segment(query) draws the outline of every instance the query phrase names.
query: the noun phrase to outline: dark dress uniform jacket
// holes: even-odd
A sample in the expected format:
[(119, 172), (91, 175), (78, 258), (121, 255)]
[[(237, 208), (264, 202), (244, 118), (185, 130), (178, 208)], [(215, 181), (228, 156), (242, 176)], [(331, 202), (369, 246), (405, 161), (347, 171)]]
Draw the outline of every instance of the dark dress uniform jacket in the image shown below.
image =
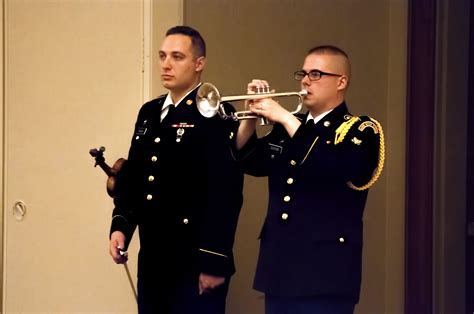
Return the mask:
[(230, 143), (238, 123), (228, 120), (224, 121), (217, 116), (205, 119), (198, 111), (195, 102), (196, 90), (194, 90), (173, 109), (171, 105), (167, 116), (160, 123), (160, 113), (166, 97), (162, 96), (143, 105), (138, 115), (127, 161), (117, 177), (116, 193), (111, 232), (118, 230), (123, 231), (129, 241), (136, 227), (139, 228), (140, 247), (138, 263), (138, 277), (150, 279), (159, 276), (160, 281), (166, 280), (166, 275), (173, 279), (192, 280), (196, 281), (200, 272), (218, 276), (228, 277), (235, 272), (232, 250), (237, 222), (242, 202), (243, 174), (231, 157)]
[(269, 188), (269, 201), (267, 214), (260, 236), (260, 251), (254, 285), (256, 289), (270, 295), (281, 296), (333, 296), (358, 302), (361, 280), (361, 260), (363, 225), (362, 217), (368, 191), (356, 191), (347, 185), (348, 180), (361, 186), (369, 181), (378, 159), (378, 137), (373, 123), (369, 122), (370, 127), (361, 128), (362, 123), (370, 118), (363, 117), (351, 127), (342, 143), (334, 145), (336, 129), (352, 117), (343, 103), (329, 113), (315, 125), (305, 126), (307, 115), (297, 115), (302, 120), (302, 124), (291, 139), (282, 125), (275, 125), (269, 134), (258, 140), (255, 135), (237, 154), (236, 158), (244, 165), (246, 173), (256, 176), (268, 176)]

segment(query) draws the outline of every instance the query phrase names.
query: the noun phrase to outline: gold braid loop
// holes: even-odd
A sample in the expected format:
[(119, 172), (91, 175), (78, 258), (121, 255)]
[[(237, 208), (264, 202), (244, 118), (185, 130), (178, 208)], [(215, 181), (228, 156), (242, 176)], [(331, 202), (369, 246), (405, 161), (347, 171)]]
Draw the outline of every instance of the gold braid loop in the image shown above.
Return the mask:
[(370, 181), (366, 184), (360, 187), (355, 186), (351, 181), (347, 182), (348, 186), (353, 189), (359, 191), (361, 191), (369, 188), (377, 181), (381, 174), (384, 165), (385, 155), (384, 133), (381, 125), (378, 121), (372, 118), (370, 118), (372, 122), (374, 122), (376, 125), (378, 129), (379, 133), (379, 154), (378, 163), (376, 168)]

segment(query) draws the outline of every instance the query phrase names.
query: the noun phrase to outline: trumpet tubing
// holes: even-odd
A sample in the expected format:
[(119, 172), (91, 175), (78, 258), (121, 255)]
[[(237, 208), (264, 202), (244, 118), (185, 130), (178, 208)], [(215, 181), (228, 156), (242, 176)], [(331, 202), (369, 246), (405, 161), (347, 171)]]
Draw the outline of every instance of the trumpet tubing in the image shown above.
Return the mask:
[(294, 92), (272, 93), (266, 92), (262, 93), (241, 95), (229, 96), (225, 96), (221, 97), (217, 88), (212, 83), (203, 83), (198, 90), (196, 98), (196, 101), (198, 109), (202, 115), (209, 118), (218, 114), (221, 118), (226, 119), (230, 118), (234, 120), (251, 119), (262, 118), (261, 125), (269, 124), (267, 120), (262, 117), (250, 111), (238, 111), (230, 114), (226, 113), (224, 107), (222, 106), (222, 102), (228, 102), (246, 100), (252, 100), (268, 98), (284, 97), (295, 96), (299, 97), (299, 103), (295, 111), (291, 112), (294, 114), (301, 110), (303, 103), (304, 97), (307, 93), (307, 91), (303, 90), (299, 92)]

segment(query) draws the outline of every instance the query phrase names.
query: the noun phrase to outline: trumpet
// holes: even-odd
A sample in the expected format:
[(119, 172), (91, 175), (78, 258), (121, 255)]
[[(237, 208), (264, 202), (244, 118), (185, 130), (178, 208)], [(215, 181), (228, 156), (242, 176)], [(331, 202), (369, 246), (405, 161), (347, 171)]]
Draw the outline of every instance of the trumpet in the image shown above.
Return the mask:
[(229, 96), (221, 96), (217, 88), (212, 83), (203, 83), (199, 88), (197, 92), (196, 101), (197, 107), (200, 113), (205, 117), (210, 118), (218, 114), (223, 119), (231, 119), (235, 121), (246, 119), (254, 119), (261, 118), (260, 125), (266, 125), (270, 123), (265, 118), (254, 113), (248, 110), (232, 112), (230, 114), (226, 112), (222, 102), (228, 102), (244, 100), (251, 100), (268, 98), (296, 96), (299, 97), (299, 102), (296, 108), (296, 110), (291, 112), (293, 114), (298, 113), (302, 107), (305, 95), (307, 95), (306, 89), (299, 92), (269, 93), (269, 87), (264, 90), (258, 90), (258, 94), (253, 94)]

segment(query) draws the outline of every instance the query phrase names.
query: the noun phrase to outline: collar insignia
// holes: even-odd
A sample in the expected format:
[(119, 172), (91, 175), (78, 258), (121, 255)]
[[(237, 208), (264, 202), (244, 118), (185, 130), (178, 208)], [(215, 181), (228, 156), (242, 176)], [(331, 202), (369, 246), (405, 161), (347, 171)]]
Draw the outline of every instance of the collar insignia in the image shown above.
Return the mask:
[(351, 138), (353, 139), (351, 140), (354, 144), (359, 145), (362, 143), (362, 140), (360, 140), (356, 137), (353, 137), (355, 138)]

